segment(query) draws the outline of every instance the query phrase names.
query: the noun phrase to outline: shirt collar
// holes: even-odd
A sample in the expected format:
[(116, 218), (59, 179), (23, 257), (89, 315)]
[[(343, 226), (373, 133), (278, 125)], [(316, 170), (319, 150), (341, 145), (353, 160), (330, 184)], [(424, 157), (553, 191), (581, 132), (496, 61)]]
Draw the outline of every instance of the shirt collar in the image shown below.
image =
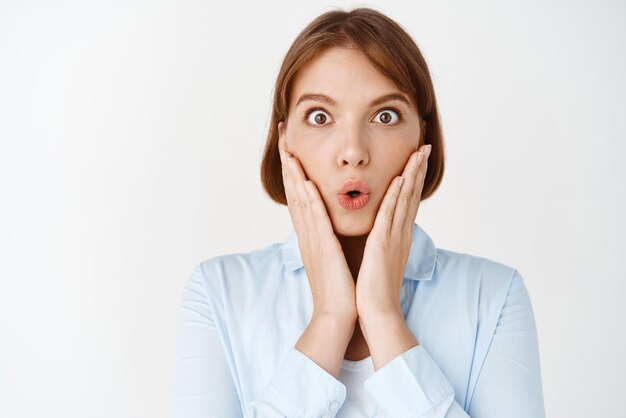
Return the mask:
[[(413, 223), (412, 228), (412, 241), (410, 251), (405, 270), (405, 278), (413, 280), (431, 280), (435, 266), (436, 254), (436, 249), (432, 240), (429, 236), (417, 223)], [(285, 241), (281, 245), (281, 250), (285, 266), (288, 271), (294, 271), (303, 267), (296, 231), (292, 230)]]

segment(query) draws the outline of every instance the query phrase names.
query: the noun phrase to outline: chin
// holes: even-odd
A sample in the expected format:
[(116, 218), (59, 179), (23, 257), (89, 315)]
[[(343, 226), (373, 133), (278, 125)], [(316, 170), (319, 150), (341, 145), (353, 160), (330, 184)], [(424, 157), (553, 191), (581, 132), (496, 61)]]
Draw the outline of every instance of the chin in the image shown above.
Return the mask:
[(374, 218), (370, 219), (371, 216), (365, 213), (359, 214), (355, 214), (352, 216), (347, 216), (342, 219), (332, 220), (331, 221), (335, 234), (347, 237), (354, 237), (368, 235), (373, 227), (374, 223)]

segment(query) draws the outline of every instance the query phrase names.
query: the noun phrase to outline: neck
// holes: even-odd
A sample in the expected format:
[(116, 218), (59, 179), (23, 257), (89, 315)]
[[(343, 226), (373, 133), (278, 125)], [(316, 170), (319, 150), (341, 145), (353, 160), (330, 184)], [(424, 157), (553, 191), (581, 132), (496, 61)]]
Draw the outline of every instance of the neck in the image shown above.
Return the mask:
[(349, 268), (352, 274), (354, 281), (356, 282), (361, 263), (363, 258), (366, 241), (369, 234), (358, 236), (343, 236), (337, 234), (337, 238), (341, 245)]

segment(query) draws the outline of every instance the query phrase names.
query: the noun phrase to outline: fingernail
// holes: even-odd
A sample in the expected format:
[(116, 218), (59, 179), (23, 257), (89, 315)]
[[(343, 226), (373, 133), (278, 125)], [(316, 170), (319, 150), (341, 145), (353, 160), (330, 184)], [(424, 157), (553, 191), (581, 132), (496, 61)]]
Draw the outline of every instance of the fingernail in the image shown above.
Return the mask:
[(425, 153), (427, 153), (429, 155), (431, 150), (432, 146), (433, 145), (429, 144), (425, 147), (425, 151), (424, 149)]
[(399, 179), (399, 187), (402, 187), (402, 185), (404, 181), (404, 177), (400, 176)]

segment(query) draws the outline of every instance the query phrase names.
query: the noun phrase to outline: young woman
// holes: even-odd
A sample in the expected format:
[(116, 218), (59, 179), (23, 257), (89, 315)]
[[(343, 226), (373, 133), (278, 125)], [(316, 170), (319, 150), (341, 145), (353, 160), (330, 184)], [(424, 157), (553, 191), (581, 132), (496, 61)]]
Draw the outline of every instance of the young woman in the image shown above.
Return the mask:
[(444, 149), (435, 96), (427, 65), (414, 41), (396, 22), (374, 10), (359, 8), (349, 12), (331, 11), (319, 16), (297, 37), (287, 54), (277, 78), (270, 129), (261, 168), (263, 185), (273, 200), (288, 206), (294, 229), (285, 241), (249, 253), (222, 255), (201, 262), (190, 276), (183, 295), (171, 417), (409, 417), (538, 418), (544, 415), (538, 346), (533, 309), (521, 275), (516, 269), (485, 258), (439, 249), (415, 221), (420, 201), (434, 194), (444, 173)]

